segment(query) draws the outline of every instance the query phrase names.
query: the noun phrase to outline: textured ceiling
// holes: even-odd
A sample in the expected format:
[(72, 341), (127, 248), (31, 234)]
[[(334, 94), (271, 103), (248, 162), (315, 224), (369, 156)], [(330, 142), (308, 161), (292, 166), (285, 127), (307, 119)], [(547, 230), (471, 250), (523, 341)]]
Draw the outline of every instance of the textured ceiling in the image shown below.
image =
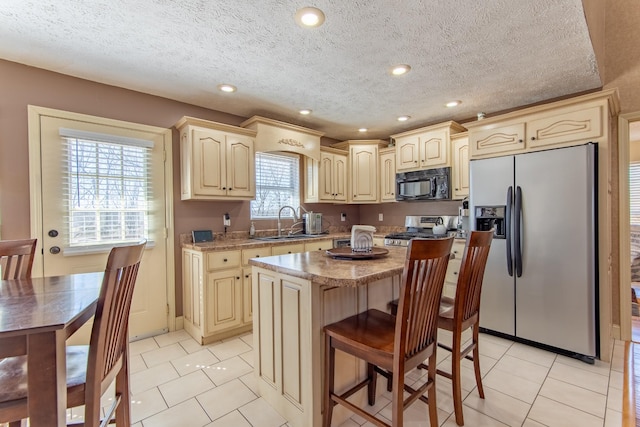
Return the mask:
[[(474, 117), (478, 112), (491, 113), (602, 86), (580, 0), (397, 0), (317, 0), (312, 3), (294, 0), (4, 0), (0, 2), (0, 58), (104, 83), (140, 91), (246, 117), (257, 114), (317, 129), (336, 139), (375, 138), (445, 120)], [(327, 19), (322, 27), (302, 30), (293, 20), (296, 9), (311, 5), (324, 10)], [(399, 78), (388, 75), (389, 66), (401, 63), (411, 64), (412, 72)], [(224, 82), (239, 87), (235, 94), (221, 94), (215, 87)], [(462, 100), (461, 106), (448, 110), (442, 104), (453, 99)], [(402, 124), (395, 120), (398, 115), (410, 115), (413, 119)], [(311, 116), (301, 117), (297, 110), (304, 108), (314, 110)], [(356, 131), (360, 127), (370, 128), (364, 136)]]

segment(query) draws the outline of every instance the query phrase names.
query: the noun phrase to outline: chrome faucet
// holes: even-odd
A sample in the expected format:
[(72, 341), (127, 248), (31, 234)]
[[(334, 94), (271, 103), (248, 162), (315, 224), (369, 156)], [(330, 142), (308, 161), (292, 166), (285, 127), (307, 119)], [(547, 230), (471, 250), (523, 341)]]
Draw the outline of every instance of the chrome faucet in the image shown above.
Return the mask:
[(286, 205), (282, 207), (281, 207), (278, 213), (277, 226), (278, 237), (281, 237), (282, 233), (281, 220), (281, 214), (284, 209), (287, 208), (291, 209), (292, 213), (293, 213), (294, 223), (298, 220), (296, 209), (291, 206), (287, 205)]

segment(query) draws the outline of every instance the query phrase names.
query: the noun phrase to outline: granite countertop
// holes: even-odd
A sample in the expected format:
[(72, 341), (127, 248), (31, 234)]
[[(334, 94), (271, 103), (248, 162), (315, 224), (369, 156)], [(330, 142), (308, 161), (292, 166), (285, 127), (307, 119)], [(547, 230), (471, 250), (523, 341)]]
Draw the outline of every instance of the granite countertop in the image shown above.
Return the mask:
[(323, 252), (317, 251), (295, 254), (290, 254), (260, 258), (253, 258), (248, 261), (250, 265), (308, 280), (321, 285), (332, 286), (360, 286), (378, 280), (402, 274), (406, 255), (406, 247), (386, 247), (390, 252), (382, 258), (352, 260), (334, 259)]
[[(182, 242), (181, 247), (187, 249), (205, 252), (207, 251), (254, 248), (267, 247), (278, 245), (306, 243), (317, 241), (339, 239), (351, 239), (351, 233), (332, 233), (330, 234), (322, 234), (317, 237), (301, 238), (278, 240), (262, 240), (254, 238), (241, 238), (221, 239), (203, 243)], [(385, 234), (377, 233), (373, 236), (382, 238)]]

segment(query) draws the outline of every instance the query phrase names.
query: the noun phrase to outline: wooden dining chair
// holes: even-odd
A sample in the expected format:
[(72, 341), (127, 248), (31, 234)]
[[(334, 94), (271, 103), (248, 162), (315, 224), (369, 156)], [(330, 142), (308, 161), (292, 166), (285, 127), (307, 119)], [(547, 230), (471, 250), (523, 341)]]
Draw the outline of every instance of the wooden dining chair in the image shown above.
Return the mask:
[[(67, 346), (67, 407), (85, 406), (84, 426), (105, 426), (114, 415), (117, 426), (130, 426), (129, 356), (128, 345), (128, 322), (132, 298), (140, 263), (146, 242), (113, 248), (108, 258), (98, 300), (89, 346)], [(4, 359), (0, 366), (0, 422), (15, 422), (9, 425), (20, 425), (18, 420), (28, 417), (27, 399), (29, 393), (37, 393), (37, 390), (27, 390), (26, 356)], [(115, 398), (101, 423), (101, 411), (100, 398), (115, 379)]]
[[(396, 316), (374, 309), (355, 315), (335, 323), (325, 326), (325, 367), (323, 413), (323, 427), (330, 427), (333, 409), (336, 404), (341, 404), (377, 426), (390, 426), (383, 421), (346, 399), (359, 390), (368, 386), (368, 405), (375, 405), (377, 374), (393, 376), (392, 393), (392, 426), (403, 426), (403, 410), (418, 399), (428, 402), (430, 423), (432, 427), (438, 426), (435, 381), (436, 372), (435, 363), (438, 309), (453, 238), (425, 240), (412, 240), (407, 250), (401, 285), (398, 312)], [(367, 365), (367, 377), (352, 388), (340, 394), (336, 394), (334, 389), (335, 353), (336, 348), (365, 361)], [(415, 389), (404, 384), (405, 374), (420, 365), (427, 357), (430, 361), (426, 383)], [(411, 394), (406, 400), (403, 396), (405, 390)], [(422, 395), (428, 391), (428, 399)]]
[[(463, 255), (454, 298), (442, 297), (437, 327), (452, 332), (452, 343), (451, 348), (438, 341), (438, 346), (451, 352), (452, 365), (451, 373), (438, 369), (437, 373), (452, 380), (454, 406), (456, 422), (460, 426), (464, 425), (461, 386), (461, 360), (465, 358), (473, 362), (476, 382), (479, 396), (484, 399), (484, 393), (480, 369), (478, 341), (481, 292), (485, 268), (488, 257), (493, 235), (493, 230), (487, 231), (473, 231), (468, 238)], [(466, 347), (462, 348), (462, 333), (472, 327), (472, 340)]]
[(37, 243), (37, 239), (25, 239), (21, 240), (6, 240), (0, 241), (0, 275), (4, 280), (11, 279), (23, 279), (30, 278), (34, 259), (35, 251)]

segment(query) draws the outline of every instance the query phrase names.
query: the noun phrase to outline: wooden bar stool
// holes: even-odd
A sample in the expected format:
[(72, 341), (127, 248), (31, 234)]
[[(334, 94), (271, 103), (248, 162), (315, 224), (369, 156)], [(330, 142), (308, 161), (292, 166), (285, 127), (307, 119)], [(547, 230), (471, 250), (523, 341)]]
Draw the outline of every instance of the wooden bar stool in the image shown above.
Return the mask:
[[(330, 427), (333, 409), (336, 404), (341, 404), (377, 426), (391, 426), (347, 400), (357, 391), (368, 385), (368, 405), (375, 405), (377, 372), (389, 378), (392, 373), (392, 426), (403, 426), (403, 410), (418, 399), (428, 402), (431, 427), (438, 427), (436, 400), (435, 378), (436, 374), (435, 361), (439, 305), (453, 238), (427, 240), (412, 240), (409, 245), (401, 282), (398, 315), (394, 316), (374, 309), (355, 315), (338, 322), (325, 326), (325, 366), (323, 414), (323, 427)], [(361, 382), (342, 394), (335, 394), (334, 386), (335, 354), (336, 349), (346, 352), (367, 362), (367, 377)], [(430, 362), (426, 382), (415, 390), (404, 384), (405, 374), (428, 358)], [(411, 394), (406, 400), (403, 396), (405, 390)], [(428, 391), (428, 399), (421, 395)]]
[[(457, 283), (455, 298), (443, 297), (441, 303), (438, 327), (452, 332), (452, 344), (451, 348), (438, 342), (438, 346), (452, 352), (452, 368), (450, 373), (438, 369), (437, 373), (452, 380), (453, 386), (453, 395), (456, 423), (460, 426), (464, 425), (461, 389), (461, 360), (465, 358), (473, 362), (476, 381), (479, 395), (484, 399), (484, 394), (480, 370), (478, 341), (479, 329), (479, 319), (481, 292), (485, 268), (493, 235), (493, 230), (487, 231), (473, 231), (468, 238), (463, 257)], [(462, 333), (472, 327), (472, 342), (463, 349), (461, 339)], [(468, 354), (472, 352), (473, 357)]]

